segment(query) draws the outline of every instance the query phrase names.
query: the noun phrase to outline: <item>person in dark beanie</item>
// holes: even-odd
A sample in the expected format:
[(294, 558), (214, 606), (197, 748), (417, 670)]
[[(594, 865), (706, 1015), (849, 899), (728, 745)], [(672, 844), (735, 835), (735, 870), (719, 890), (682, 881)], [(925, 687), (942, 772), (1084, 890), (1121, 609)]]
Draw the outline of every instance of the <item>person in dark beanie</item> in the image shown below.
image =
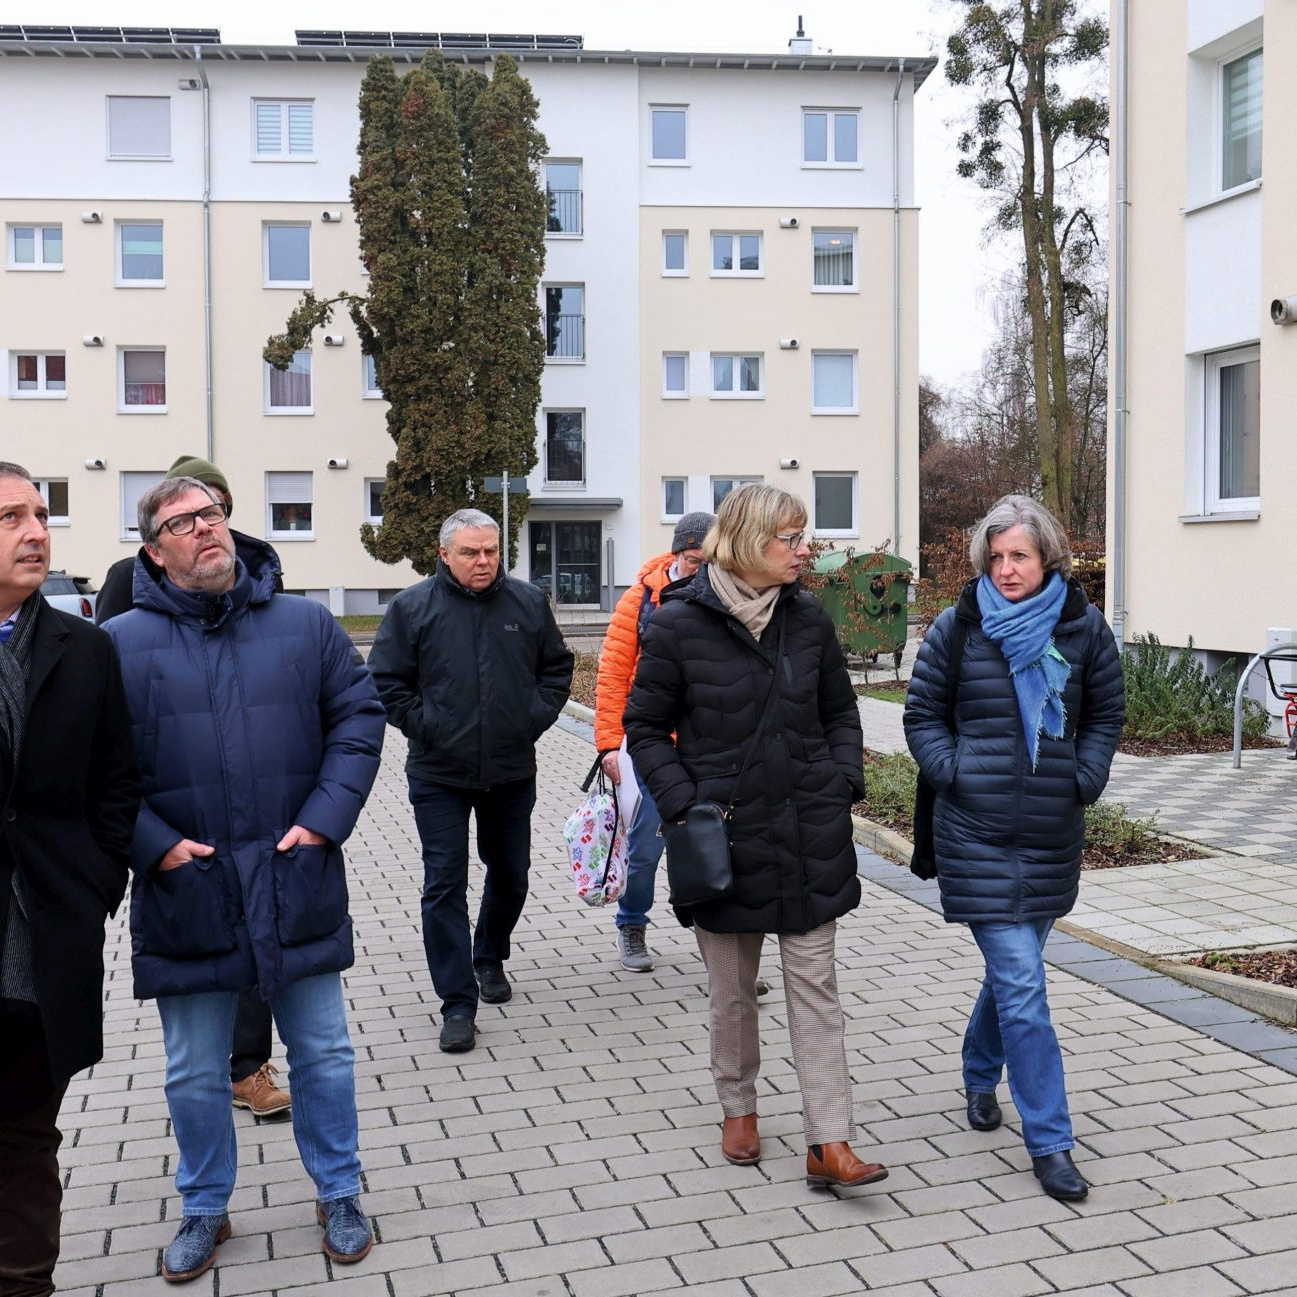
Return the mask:
[[(290, 1093), (276, 1084), (277, 1069), (270, 1063), (272, 1048), (272, 1012), (255, 987), (240, 995), (236, 1014), (231, 1061), (234, 1106), (247, 1109), (257, 1117), (288, 1114), (292, 1103)], [(97, 598), (95, 622), (99, 625), (134, 607), (133, 582), (137, 557), (155, 582), (161, 574), (143, 546), (138, 552), (111, 565)], [(196, 479), (217, 492), (231, 515), (234, 503), (227, 479), (216, 465), (195, 455), (179, 455), (166, 474), (167, 479), (186, 477)], [(258, 564), (269, 561), (274, 565), (274, 593), (283, 593), (282, 567), (277, 552), (264, 542), (230, 529), (229, 533), (234, 543), (236, 555), (248, 565), (256, 555)]]

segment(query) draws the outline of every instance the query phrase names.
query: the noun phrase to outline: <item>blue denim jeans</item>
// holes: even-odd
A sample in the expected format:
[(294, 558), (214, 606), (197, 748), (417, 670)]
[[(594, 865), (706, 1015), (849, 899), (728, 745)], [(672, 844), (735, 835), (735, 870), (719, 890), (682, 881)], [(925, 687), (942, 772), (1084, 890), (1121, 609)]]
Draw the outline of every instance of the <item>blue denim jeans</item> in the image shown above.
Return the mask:
[(656, 807), (646, 788), (641, 784), (641, 800), (636, 818), (628, 835), (628, 875), (626, 887), (620, 902), (616, 922), (617, 928), (646, 926), (654, 900), (656, 872), (664, 849), (664, 840), (658, 833), (660, 818)]
[[(232, 991), (157, 998), (166, 1051), (166, 1095), (179, 1152), (176, 1181), (184, 1215), (217, 1215), (226, 1210), (236, 1182), (237, 1156), (229, 1065), (238, 994)], [(322, 1202), (360, 1193), (357, 1114), (354, 1083), (354, 1054), (348, 1034), (340, 973), (312, 976), (285, 988), (270, 1004), (287, 1055), (293, 1103), (293, 1128), (301, 1160)]]
[(1061, 1053), (1050, 1018), (1042, 953), (1053, 921), (1045, 920), (1033, 923), (973, 923), (969, 926), (986, 962), (986, 976), (968, 1023), (963, 1044), (963, 1077), (966, 1090), (987, 1093), (995, 1090), (1007, 1061), (1009, 1089), (1021, 1119), (1024, 1141), (1029, 1156), (1038, 1157), (1073, 1148), (1074, 1142), (1067, 1102)]

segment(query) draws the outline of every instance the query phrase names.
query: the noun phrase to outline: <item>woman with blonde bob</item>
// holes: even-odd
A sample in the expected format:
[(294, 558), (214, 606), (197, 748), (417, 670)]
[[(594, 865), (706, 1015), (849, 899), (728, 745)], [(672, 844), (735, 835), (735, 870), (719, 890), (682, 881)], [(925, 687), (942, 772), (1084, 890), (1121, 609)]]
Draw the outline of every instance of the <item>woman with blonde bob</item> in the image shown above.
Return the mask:
[(800, 589), (797, 579), (809, 555), (806, 508), (797, 497), (770, 485), (750, 484), (726, 496), (703, 546), (705, 565), (689, 584), (668, 589), (645, 634), (641, 660), (624, 718), (631, 755), (664, 820), (676, 823), (697, 802), (728, 806), (733, 886), (726, 896), (675, 911), (683, 924), (693, 926), (709, 976), (711, 1064), (723, 1114), (721, 1154), (733, 1164), (753, 1164), (760, 1159), (756, 1084), (760, 1062), (756, 983), (763, 936), (775, 933), (779, 941), (793, 1059), (803, 1096), (807, 1183), (817, 1186), (866, 1184), (887, 1177), (885, 1166), (861, 1161), (849, 1147), (855, 1128), (835, 967), (835, 922), (860, 902), (849, 807), (863, 792), (862, 736), (856, 700), (832, 624), (817, 600)]

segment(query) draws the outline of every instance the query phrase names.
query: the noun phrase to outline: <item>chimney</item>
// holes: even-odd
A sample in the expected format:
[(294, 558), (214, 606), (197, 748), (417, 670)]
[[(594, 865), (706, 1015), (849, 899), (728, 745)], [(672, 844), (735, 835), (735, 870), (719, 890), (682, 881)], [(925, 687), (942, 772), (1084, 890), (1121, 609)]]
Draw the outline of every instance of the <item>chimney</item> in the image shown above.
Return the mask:
[(788, 42), (788, 49), (790, 54), (812, 55), (813, 51), (812, 42), (804, 33), (802, 15), (798, 14), (798, 27), (795, 37)]

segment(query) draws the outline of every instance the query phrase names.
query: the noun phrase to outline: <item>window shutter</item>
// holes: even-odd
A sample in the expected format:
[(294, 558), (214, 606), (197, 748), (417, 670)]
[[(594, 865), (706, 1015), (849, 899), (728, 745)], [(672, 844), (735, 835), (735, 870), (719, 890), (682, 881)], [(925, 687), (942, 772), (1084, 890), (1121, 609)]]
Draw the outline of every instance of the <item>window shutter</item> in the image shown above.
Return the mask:
[(287, 106), (289, 141), (289, 154), (308, 155), (313, 154), (313, 105), (309, 103), (294, 103)]
[(267, 498), (268, 504), (294, 504), (313, 503), (313, 474), (309, 471), (303, 472), (268, 472), (266, 482)]
[(170, 126), (170, 97), (148, 97), (108, 96), (108, 109), (109, 152), (111, 156), (128, 157), (169, 157), (171, 153)]
[(255, 108), (256, 153), (261, 154), (280, 154), (282, 150), (282, 133), (281, 106), (277, 103), (269, 103), (257, 102)]
[(137, 520), (139, 500), (147, 491), (165, 478), (165, 473), (161, 471), (121, 472), (122, 535), (135, 537), (139, 536)]

